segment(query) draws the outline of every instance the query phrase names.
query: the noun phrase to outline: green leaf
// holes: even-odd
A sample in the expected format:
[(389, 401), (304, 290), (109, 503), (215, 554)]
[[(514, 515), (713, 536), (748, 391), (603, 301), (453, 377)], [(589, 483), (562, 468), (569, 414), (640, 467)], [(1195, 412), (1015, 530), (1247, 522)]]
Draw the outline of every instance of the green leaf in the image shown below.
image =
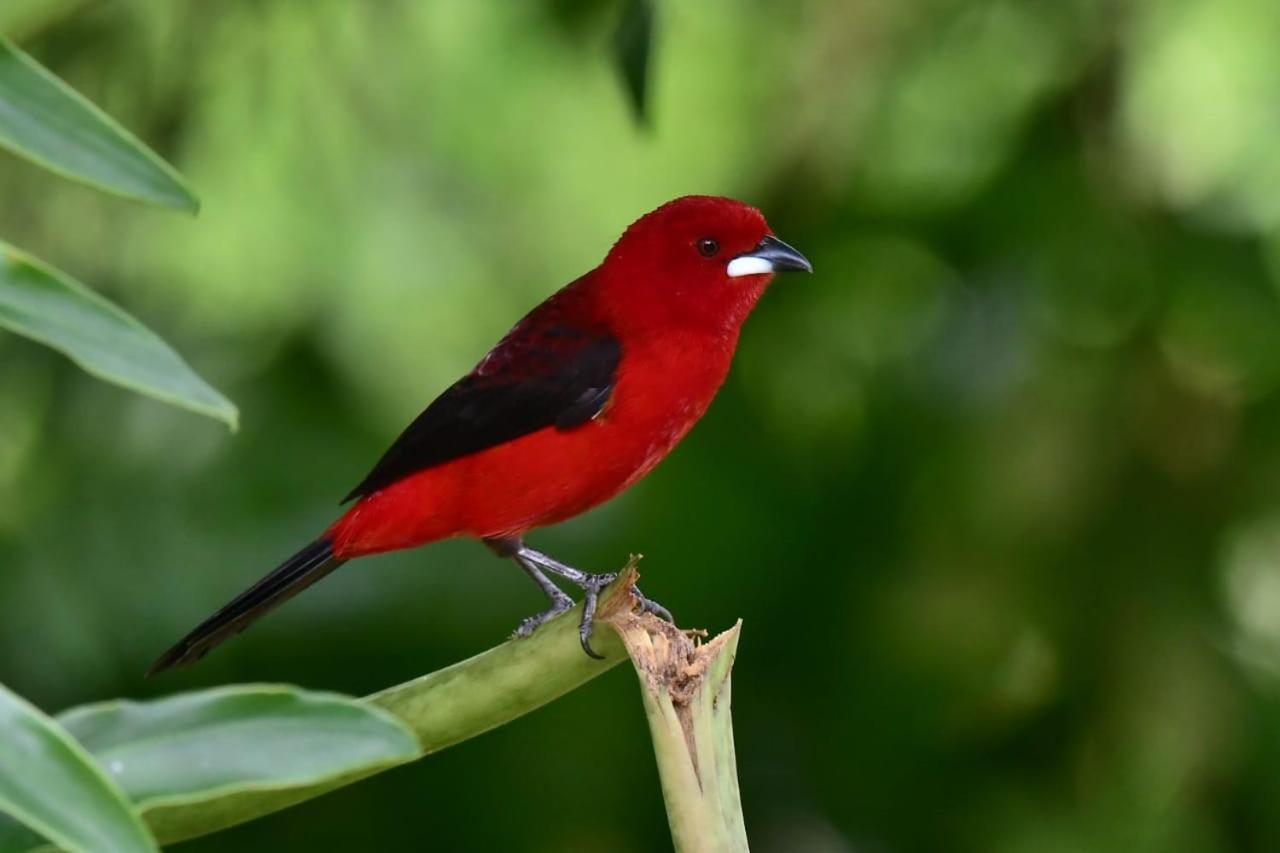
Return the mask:
[(0, 35), (0, 145), (63, 176), (120, 196), (195, 213), (199, 208), (199, 201), (174, 169), (94, 105)]
[[(156, 850), (156, 844), (121, 791), (65, 731), (34, 707), (0, 684), (0, 796), (0, 809), (69, 852), (101, 853)], [(9, 850), (11, 833), (0, 831), (0, 842)], [(12, 833), (19, 839), (26, 833)]]
[(89, 750), (142, 811), (157, 836), (166, 842), (201, 834), (241, 820), (275, 810), (352, 780), (417, 758), (422, 751), (412, 731), (390, 713), (346, 697), (274, 685), (247, 685), (185, 694), (149, 702), (118, 701), (74, 709), (60, 716), (59, 721)]
[(195, 374), (182, 358), (157, 336), (119, 308), (72, 279), (0, 241), (0, 327), (58, 349), (92, 375), (153, 397), (224, 421), (235, 430), (239, 413), (234, 405)]
[(655, 11), (651, 0), (624, 0), (621, 16), (614, 34), (614, 52), (636, 120), (642, 124), (646, 121), (648, 113), (648, 89), (653, 39)]

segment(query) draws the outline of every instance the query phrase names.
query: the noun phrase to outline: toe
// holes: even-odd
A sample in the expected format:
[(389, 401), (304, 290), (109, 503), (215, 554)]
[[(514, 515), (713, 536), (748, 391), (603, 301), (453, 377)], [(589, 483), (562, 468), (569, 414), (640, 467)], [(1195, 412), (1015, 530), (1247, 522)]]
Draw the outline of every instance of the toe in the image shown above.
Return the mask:
[(637, 588), (634, 593), (640, 604), (641, 610), (643, 612), (651, 613), (663, 620), (674, 624), (674, 619), (670, 611), (662, 605), (646, 596)]
[(643, 606), (644, 611), (648, 612), (669, 623), (674, 623), (674, 618), (670, 611), (663, 606), (649, 599), (645, 599)]
[(590, 657), (599, 660), (604, 660), (603, 656), (594, 651), (590, 644), (591, 630), (586, 630), (580, 633), (580, 639), (581, 645), (585, 653)]

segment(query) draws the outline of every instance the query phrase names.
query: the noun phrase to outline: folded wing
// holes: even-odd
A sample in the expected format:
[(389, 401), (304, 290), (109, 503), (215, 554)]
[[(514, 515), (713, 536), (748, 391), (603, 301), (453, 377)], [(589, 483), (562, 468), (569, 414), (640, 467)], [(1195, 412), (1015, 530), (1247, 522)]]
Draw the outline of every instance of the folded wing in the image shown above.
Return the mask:
[[(347, 495), (343, 502), (372, 494), (411, 474), (515, 439), (548, 427), (567, 430), (588, 422), (602, 411), (612, 393), (622, 352), (619, 342), (604, 329), (581, 326), (559, 316), (539, 317), (540, 309), (518, 324), (472, 372), (445, 391), (421, 413), (397, 439), (360, 484)], [(543, 309), (556, 307), (547, 302)]]

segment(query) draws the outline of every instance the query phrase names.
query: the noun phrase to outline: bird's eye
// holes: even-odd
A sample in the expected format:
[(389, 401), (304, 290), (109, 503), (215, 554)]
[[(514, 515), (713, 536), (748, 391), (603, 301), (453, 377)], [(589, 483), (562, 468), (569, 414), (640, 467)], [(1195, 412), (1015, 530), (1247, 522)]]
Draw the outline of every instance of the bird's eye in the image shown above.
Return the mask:
[(709, 258), (715, 256), (719, 251), (719, 245), (716, 240), (709, 238), (704, 238), (697, 241), (697, 250), (703, 256)]

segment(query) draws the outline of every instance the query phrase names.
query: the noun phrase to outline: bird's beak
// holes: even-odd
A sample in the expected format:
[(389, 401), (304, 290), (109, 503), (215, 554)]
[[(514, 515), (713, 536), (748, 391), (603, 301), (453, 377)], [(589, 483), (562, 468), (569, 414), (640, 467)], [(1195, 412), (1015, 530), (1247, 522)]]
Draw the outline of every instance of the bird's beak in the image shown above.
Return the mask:
[(728, 264), (727, 272), (730, 277), (737, 277), (786, 271), (797, 271), (812, 272), (812, 265), (800, 252), (786, 243), (771, 235), (766, 237), (751, 251), (733, 258)]

